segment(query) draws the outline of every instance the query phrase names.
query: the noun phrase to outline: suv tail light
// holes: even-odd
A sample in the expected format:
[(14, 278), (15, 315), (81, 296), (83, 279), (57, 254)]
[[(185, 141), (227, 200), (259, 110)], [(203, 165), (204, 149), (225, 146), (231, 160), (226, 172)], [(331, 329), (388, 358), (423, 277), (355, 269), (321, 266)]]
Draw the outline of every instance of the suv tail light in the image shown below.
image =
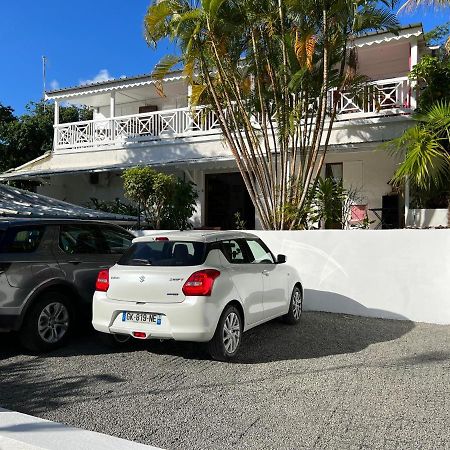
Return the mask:
[(96, 291), (104, 292), (108, 292), (107, 291), (109, 287), (109, 270), (101, 270), (98, 275), (96, 283)]
[(220, 275), (220, 271), (213, 269), (207, 269), (195, 272), (187, 279), (183, 286), (182, 291), (186, 296), (210, 296), (211, 294), (215, 279)]

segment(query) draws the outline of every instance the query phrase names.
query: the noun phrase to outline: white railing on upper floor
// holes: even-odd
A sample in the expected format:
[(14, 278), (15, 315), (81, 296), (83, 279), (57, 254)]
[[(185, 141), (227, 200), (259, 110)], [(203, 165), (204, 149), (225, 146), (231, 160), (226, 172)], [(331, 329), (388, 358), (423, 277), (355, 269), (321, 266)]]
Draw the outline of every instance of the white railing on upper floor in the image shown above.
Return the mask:
[[(135, 143), (175, 138), (202, 136), (210, 134), (217, 134), (221, 132), (218, 118), (214, 111), (204, 106), (192, 108), (183, 108), (102, 119), (71, 123), (60, 124), (55, 126), (55, 149), (60, 150), (108, 146), (114, 144)], [(383, 114), (402, 114), (411, 112), (411, 88), (409, 80), (405, 77), (371, 82), (355, 92), (340, 92), (338, 100), (338, 120), (344, 120), (373, 117)], [(336, 91), (330, 91), (329, 100), (330, 106), (335, 99)]]
[(205, 106), (195, 108), (183, 108), (102, 119), (56, 125), (56, 149), (64, 149), (82, 147), (99, 146), (118, 143), (148, 141), (169, 138), (196, 136), (220, 132), (220, 127), (216, 114)]
[[(340, 93), (337, 104), (338, 120), (347, 120), (355, 118), (361, 118), (378, 115), (378, 114), (410, 112), (411, 107), (412, 93), (411, 85), (407, 77), (400, 77), (384, 80), (379, 80), (367, 83), (362, 87), (354, 91), (345, 91)], [(330, 105), (335, 99), (336, 91), (334, 89), (329, 97)]]

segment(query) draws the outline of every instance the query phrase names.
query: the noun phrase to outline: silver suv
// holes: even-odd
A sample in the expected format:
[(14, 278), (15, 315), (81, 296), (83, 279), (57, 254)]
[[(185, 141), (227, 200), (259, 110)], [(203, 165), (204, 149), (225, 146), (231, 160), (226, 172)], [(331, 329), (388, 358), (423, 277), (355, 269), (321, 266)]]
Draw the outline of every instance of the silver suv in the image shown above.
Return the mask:
[(20, 340), (25, 347), (33, 351), (48, 351), (64, 344), (71, 333), (76, 318), (91, 311), (96, 279), (99, 270), (112, 266), (129, 247), (134, 236), (119, 226), (101, 222), (68, 220), (19, 219), (15, 220), (0, 220), (0, 331), (19, 331)]

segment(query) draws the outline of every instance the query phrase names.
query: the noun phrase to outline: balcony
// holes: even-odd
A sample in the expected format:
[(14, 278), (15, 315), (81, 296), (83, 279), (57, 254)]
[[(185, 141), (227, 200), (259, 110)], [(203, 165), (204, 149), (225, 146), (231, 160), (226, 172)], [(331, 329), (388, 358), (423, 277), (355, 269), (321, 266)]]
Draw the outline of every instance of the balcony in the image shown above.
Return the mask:
[[(65, 151), (98, 147), (122, 146), (171, 139), (197, 137), (221, 133), (219, 122), (215, 113), (204, 106), (194, 108), (183, 108), (86, 121), (82, 122), (68, 123), (55, 125), (55, 150)], [(375, 81), (368, 83), (357, 92), (340, 92), (338, 100), (338, 121), (376, 117), (386, 115), (393, 115), (410, 114), (414, 105), (411, 87), (407, 77)], [(336, 91), (330, 91), (329, 101), (330, 106), (335, 99)]]

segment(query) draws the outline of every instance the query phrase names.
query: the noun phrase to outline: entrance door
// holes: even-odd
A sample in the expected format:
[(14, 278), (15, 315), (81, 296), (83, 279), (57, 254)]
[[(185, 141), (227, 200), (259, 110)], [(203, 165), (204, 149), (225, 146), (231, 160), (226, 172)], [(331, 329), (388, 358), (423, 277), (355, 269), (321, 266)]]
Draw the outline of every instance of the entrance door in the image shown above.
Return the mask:
[(205, 191), (206, 209), (205, 226), (210, 227), (219, 227), (223, 229), (236, 229), (236, 224), (235, 214), (239, 212), (241, 218), (245, 223), (245, 229), (254, 229), (255, 225), (255, 210), (241, 175), (238, 171), (231, 173), (209, 174), (205, 175)]

